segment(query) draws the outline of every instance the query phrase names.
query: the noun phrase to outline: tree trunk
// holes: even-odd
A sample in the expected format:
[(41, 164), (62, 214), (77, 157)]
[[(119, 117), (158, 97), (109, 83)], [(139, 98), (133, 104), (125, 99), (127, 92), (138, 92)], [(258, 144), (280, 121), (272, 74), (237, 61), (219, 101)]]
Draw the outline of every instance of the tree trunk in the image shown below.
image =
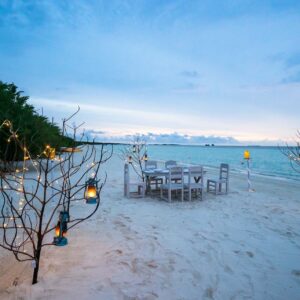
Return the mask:
[(33, 274), (32, 283), (32, 284), (36, 284), (38, 282), (37, 279), (38, 279), (39, 265), (40, 259), (41, 249), (38, 249), (36, 252), (35, 262), (35, 266)]

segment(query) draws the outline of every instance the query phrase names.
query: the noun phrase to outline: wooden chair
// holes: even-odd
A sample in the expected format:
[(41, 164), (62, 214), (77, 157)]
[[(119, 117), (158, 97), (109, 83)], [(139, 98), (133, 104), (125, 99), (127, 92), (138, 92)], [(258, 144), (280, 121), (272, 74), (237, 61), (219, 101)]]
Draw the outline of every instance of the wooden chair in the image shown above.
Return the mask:
[[(137, 197), (145, 197), (146, 186), (145, 182), (142, 181), (138, 182), (130, 182), (129, 165), (126, 163), (124, 166), (124, 196), (126, 196), (128, 198), (132, 197), (130, 196)], [(133, 189), (131, 188), (134, 188), (134, 192), (130, 191)]]
[(145, 169), (148, 170), (153, 169), (157, 169), (157, 161), (151, 160), (147, 160), (149, 161), (145, 161)]
[[(165, 167), (166, 169), (170, 169), (171, 167), (175, 167), (177, 166), (177, 162), (173, 160), (170, 160), (165, 162)], [(180, 181), (180, 178), (172, 178), (172, 182), (173, 181), (176, 183)], [(168, 179), (166, 176), (165, 181), (167, 184)]]
[[(221, 194), (227, 194), (229, 189), (229, 165), (227, 164), (222, 163), (220, 166), (219, 178), (217, 179), (208, 179), (207, 182), (207, 192), (210, 192), (216, 194), (214, 195)], [(225, 192), (222, 191), (223, 185), (225, 185)]]
[[(204, 189), (203, 180), (203, 167), (201, 166), (193, 166), (188, 168), (188, 183), (186, 184), (184, 184), (184, 188), (188, 193), (188, 198), (190, 202), (192, 199), (192, 192), (194, 192), (197, 198), (198, 193), (198, 191), (202, 201), (203, 197), (203, 187)], [(199, 178), (198, 179), (196, 182), (195, 178)]]
[[(172, 195), (172, 191), (180, 191), (181, 193), (181, 199), (183, 202), (184, 198), (184, 179), (183, 168), (181, 167), (173, 167), (169, 169), (169, 174), (167, 175), (168, 179), (167, 183), (161, 185), (160, 190), (160, 195), (161, 199), (163, 199), (167, 200), (171, 202)], [(179, 178), (181, 182), (175, 182), (171, 180), (175, 178)], [(163, 193), (166, 189), (168, 196), (168, 198), (164, 197)]]
[(165, 164), (165, 168), (168, 169), (171, 167), (173, 167), (177, 166), (177, 162), (173, 160), (168, 160), (170, 161), (166, 161)]
[[(147, 185), (149, 190), (150, 188), (150, 193), (152, 190), (151, 185), (154, 185), (156, 190), (158, 190), (159, 186), (159, 184), (162, 184), (163, 182), (163, 178), (155, 176), (148, 176), (147, 179)], [(146, 170), (157, 169), (157, 161), (150, 160), (145, 162), (145, 168)]]

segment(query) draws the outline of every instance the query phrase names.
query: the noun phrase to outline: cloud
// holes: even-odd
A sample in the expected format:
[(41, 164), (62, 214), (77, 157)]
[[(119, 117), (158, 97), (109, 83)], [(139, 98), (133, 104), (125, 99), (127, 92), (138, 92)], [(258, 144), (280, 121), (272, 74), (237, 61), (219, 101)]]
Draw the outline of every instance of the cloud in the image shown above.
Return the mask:
[(296, 52), (298, 53), (295, 53), (291, 55), (285, 59), (285, 63), (286, 67), (290, 68), (292, 67), (299, 66), (300, 64), (300, 52)]
[(108, 132), (93, 130), (89, 130), (85, 132), (89, 140), (93, 140), (94, 139), (98, 142), (108, 142), (127, 143), (132, 141), (136, 135), (140, 136), (150, 144), (164, 144), (201, 145), (207, 144), (226, 145), (236, 145), (241, 143), (232, 137), (208, 136), (201, 135), (195, 136), (184, 134), (180, 134), (176, 132), (172, 133), (167, 133), (159, 134), (151, 132), (144, 134), (129, 135), (111, 136)]
[(287, 69), (299, 66), (300, 64), (300, 51), (296, 52), (281, 52), (268, 56), (267, 60), (271, 62), (272, 63), (282, 63), (286, 69)]
[(200, 76), (200, 75), (197, 71), (193, 70), (187, 70), (183, 71), (179, 74), (182, 76), (190, 78), (199, 78)]
[(299, 83), (300, 81), (300, 71), (298, 71), (298, 72), (292, 75), (287, 77), (282, 80), (282, 83)]

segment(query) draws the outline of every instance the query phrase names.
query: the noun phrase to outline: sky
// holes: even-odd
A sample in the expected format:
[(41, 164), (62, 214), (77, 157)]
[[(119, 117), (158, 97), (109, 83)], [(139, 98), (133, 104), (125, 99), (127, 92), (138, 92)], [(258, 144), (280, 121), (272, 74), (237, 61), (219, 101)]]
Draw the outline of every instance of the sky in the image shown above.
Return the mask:
[(234, 0), (228, 1), (214, 0), (144, 0), (121, 1), (81, 0), (42, 0), (38, 1), (24, 0), (0, 0), (0, 81), (13, 82), (30, 97), (30, 102), (38, 111), (60, 123), (63, 118), (71, 114), (80, 106), (80, 112), (74, 121), (78, 124), (84, 121), (84, 127), (88, 135), (96, 137), (100, 141), (123, 141), (135, 134), (144, 134), (151, 142), (180, 143), (258, 144), (267, 145), (292, 140), (300, 126), (300, 0)]

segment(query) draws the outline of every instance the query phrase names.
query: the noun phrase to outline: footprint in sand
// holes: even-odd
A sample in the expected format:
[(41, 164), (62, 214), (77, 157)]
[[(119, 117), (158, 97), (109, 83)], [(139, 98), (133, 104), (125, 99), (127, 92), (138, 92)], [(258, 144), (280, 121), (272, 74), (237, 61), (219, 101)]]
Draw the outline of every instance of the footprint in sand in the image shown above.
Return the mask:
[(119, 221), (114, 221), (113, 224), (114, 224), (121, 227), (126, 227), (126, 226), (123, 222)]
[(227, 265), (224, 267), (224, 271), (227, 273), (232, 274), (234, 273), (232, 269)]
[(124, 219), (125, 219), (129, 222), (132, 222), (131, 218), (127, 216), (124, 216), (122, 215)]
[(103, 254), (105, 255), (109, 255), (113, 253), (115, 253), (119, 255), (122, 255), (123, 253), (123, 251), (119, 249), (115, 249), (117, 250), (108, 251)]
[(124, 252), (123, 251), (119, 249), (116, 249), (115, 252), (120, 255)]
[(154, 269), (158, 267), (158, 266), (155, 261), (152, 260), (152, 261), (147, 262), (146, 265), (151, 268), (155, 268)]
[(17, 286), (19, 282), (19, 277), (16, 277), (13, 282), (13, 286)]
[(300, 270), (292, 270), (292, 272), (291, 273), (296, 276), (299, 277), (300, 277)]
[(210, 287), (206, 289), (204, 295), (205, 298), (213, 299), (213, 296), (214, 292), (213, 288)]
[(253, 258), (251, 257), (254, 257), (254, 254), (250, 251), (246, 251), (246, 253), (249, 257)]

